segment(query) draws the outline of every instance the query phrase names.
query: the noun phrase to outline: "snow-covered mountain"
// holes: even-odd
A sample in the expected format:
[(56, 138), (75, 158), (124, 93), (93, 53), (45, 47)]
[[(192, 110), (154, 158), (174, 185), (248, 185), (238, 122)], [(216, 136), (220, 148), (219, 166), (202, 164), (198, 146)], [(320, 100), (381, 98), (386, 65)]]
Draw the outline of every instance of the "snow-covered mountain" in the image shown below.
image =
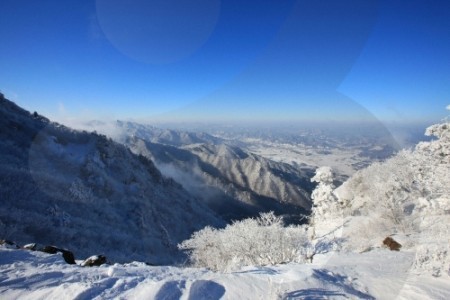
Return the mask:
[[(158, 168), (164, 175), (172, 177), (194, 196), (203, 200), (211, 208), (227, 220), (238, 219), (257, 215), (263, 211), (273, 211), (278, 214), (284, 215), (287, 221), (298, 222), (301, 215), (307, 213), (311, 207), (310, 193), (314, 185), (310, 181), (313, 171), (309, 168), (299, 166), (295, 167), (287, 164), (270, 160), (249, 152), (234, 145), (227, 144), (225, 140), (202, 133), (191, 133), (178, 130), (160, 129), (152, 126), (126, 122), (118, 121), (112, 125), (115, 138), (130, 148), (134, 153), (145, 156), (155, 162)], [(101, 131), (102, 127), (97, 124), (95, 128)]]
[(36, 113), (31, 114), (3, 97), (0, 97), (0, 236), (13, 239), (20, 243), (35, 242), (53, 244), (71, 249), (77, 257), (103, 253), (112, 261), (126, 261), (137, 260), (159, 263), (171, 262), (180, 257), (176, 245), (195, 231), (207, 225), (219, 226), (224, 223), (202, 202), (191, 196), (182, 186), (171, 179), (164, 177), (148, 158), (134, 154), (124, 146), (102, 135), (72, 130), (52, 122)]

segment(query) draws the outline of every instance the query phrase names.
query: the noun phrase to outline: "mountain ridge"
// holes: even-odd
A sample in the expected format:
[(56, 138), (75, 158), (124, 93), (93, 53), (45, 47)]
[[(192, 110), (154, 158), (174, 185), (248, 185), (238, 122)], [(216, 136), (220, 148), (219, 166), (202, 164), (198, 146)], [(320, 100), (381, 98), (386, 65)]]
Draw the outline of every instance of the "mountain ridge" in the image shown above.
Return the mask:
[[(311, 207), (310, 193), (315, 186), (310, 181), (314, 170), (306, 167), (302, 168), (264, 158), (239, 147), (234, 142), (214, 137), (208, 134), (186, 132), (175, 130), (162, 129), (152, 126), (128, 122), (116, 121), (117, 128), (112, 131), (116, 133), (116, 139), (128, 147), (135, 153), (149, 157), (165, 175), (173, 178), (181, 184), (196, 197), (203, 199), (211, 208), (228, 221), (256, 216), (263, 211), (272, 211), (286, 217), (287, 222), (298, 222), (302, 215), (308, 214)], [(224, 212), (223, 207), (233, 210)], [(162, 141), (161, 135), (166, 136)], [(182, 139), (188, 135), (189, 139)]]

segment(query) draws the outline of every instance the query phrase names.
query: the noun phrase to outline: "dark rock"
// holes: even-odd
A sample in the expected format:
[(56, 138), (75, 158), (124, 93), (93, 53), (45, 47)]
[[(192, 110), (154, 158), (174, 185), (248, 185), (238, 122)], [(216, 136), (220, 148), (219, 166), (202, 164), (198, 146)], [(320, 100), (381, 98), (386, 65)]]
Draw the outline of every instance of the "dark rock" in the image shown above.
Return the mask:
[(402, 246), (400, 243), (396, 242), (393, 238), (389, 237), (387, 237), (383, 240), (383, 244), (389, 248), (391, 250), (395, 251), (399, 251)]
[(75, 259), (75, 258), (72, 252), (64, 249), (60, 249), (61, 252), (63, 257), (66, 262), (66, 263), (71, 264), (76, 264)]
[[(43, 246), (39, 244), (34, 243), (30, 243), (21, 247), (23, 249), (33, 251), (38, 251), (50, 254), (62, 253), (62, 255), (66, 263), (71, 264), (76, 264), (74, 254), (70, 251), (66, 249), (59, 248), (55, 246)], [(2, 244), (2, 242), (8, 243), (12, 243), (12, 242), (0, 240), (0, 244)], [(20, 248), (18, 245), (17, 248)]]
[(43, 247), (37, 250), (39, 250), (39, 251), (51, 254), (56, 254), (59, 250), (60, 249), (54, 246), (45, 246)]
[(4, 245), (8, 248), (13, 248), (18, 249), (21, 247), (14, 242), (9, 240), (0, 240), (0, 245)]
[(55, 254), (59, 252), (61, 252), (64, 259), (68, 264), (76, 264), (74, 255), (71, 251), (64, 249), (59, 248), (54, 246), (47, 246), (39, 248), (38, 249), (38, 250), (43, 252), (51, 254)]
[(95, 255), (90, 257), (81, 263), (81, 266), (86, 267), (99, 266), (106, 263), (106, 257), (102, 255)]

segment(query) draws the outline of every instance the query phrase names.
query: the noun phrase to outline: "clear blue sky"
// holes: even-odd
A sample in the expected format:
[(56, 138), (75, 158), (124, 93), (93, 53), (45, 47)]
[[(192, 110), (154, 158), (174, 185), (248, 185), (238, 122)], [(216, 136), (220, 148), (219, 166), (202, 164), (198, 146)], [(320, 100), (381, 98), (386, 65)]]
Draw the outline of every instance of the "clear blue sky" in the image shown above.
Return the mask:
[(450, 104), (450, 1), (369, 1), (327, 1), (259, 0), (255, 1), (183, 0), (124, 1), (114, 0), (87, 1), (83, 0), (1, 0), (0, 5), (0, 90), (9, 98), (25, 108), (57, 119), (80, 117), (91, 119), (118, 118), (193, 120), (344, 120), (363, 119), (372, 114), (382, 120), (414, 121), (419, 120), (434, 121), (446, 116), (445, 106)]

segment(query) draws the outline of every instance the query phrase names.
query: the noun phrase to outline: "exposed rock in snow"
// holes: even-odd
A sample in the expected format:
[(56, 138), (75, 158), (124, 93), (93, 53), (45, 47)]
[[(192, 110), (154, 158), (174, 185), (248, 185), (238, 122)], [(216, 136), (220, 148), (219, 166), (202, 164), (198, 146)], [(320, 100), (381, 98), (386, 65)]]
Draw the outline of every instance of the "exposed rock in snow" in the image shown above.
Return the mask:
[(383, 241), (383, 245), (385, 245), (387, 247), (391, 250), (395, 251), (399, 251), (402, 246), (401, 245), (401, 244), (396, 241), (392, 238), (390, 237), (386, 237)]
[(84, 267), (100, 266), (106, 263), (107, 261), (106, 257), (102, 255), (96, 255), (92, 256), (83, 261), (80, 265)]

